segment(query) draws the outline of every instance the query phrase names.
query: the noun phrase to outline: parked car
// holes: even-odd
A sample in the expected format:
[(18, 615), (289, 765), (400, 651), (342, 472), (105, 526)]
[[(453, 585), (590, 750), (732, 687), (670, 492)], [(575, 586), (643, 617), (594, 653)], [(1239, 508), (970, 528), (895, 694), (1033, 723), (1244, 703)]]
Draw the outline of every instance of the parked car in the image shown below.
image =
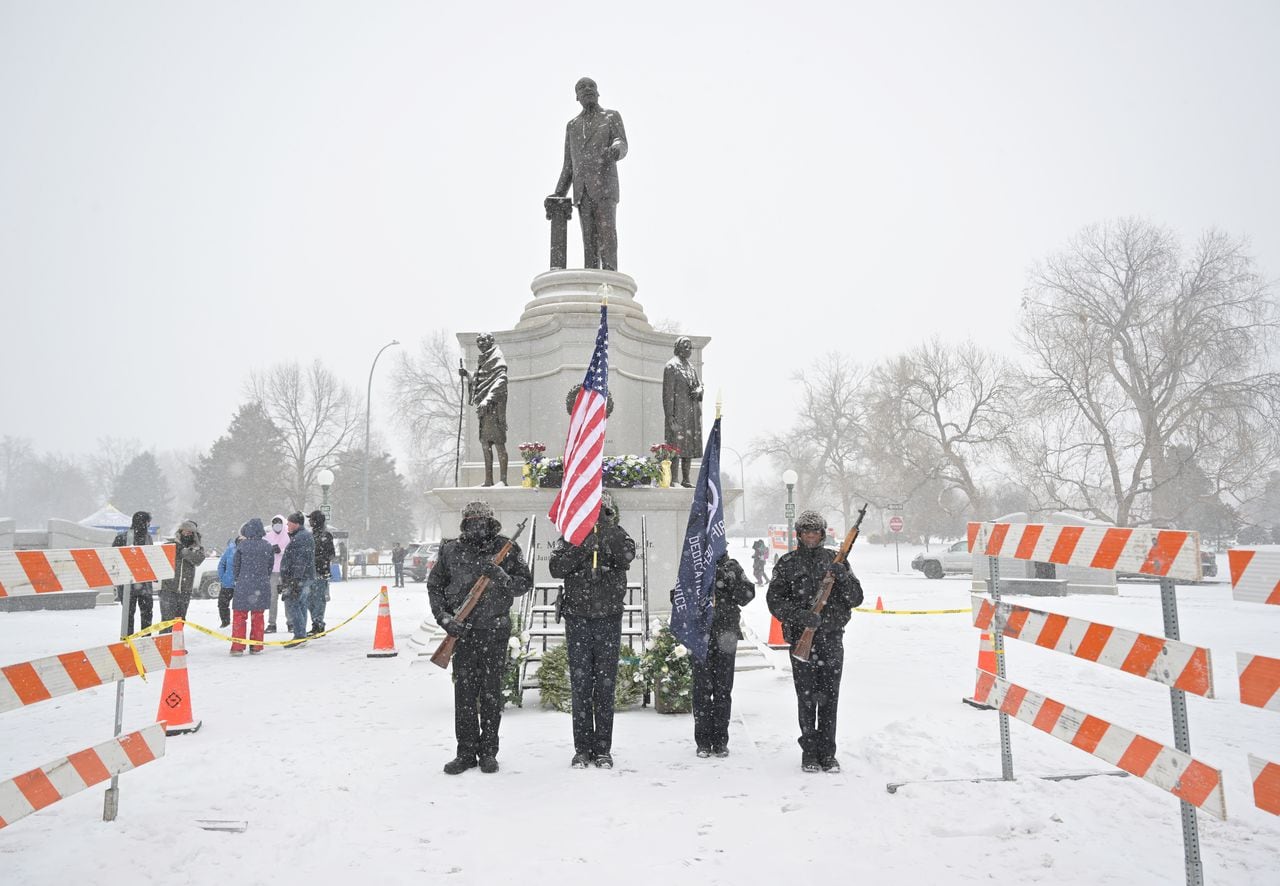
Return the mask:
[(928, 579), (940, 579), (946, 574), (971, 573), (973, 569), (973, 557), (969, 550), (967, 540), (963, 539), (938, 552), (920, 553), (911, 562), (911, 566), (914, 570), (923, 572)]
[(435, 564), (441, 544), (439, 541), (418, 543), (410, 546), (406, 555), (406, 563), (412, 580), (416, 582), (424, 582)]

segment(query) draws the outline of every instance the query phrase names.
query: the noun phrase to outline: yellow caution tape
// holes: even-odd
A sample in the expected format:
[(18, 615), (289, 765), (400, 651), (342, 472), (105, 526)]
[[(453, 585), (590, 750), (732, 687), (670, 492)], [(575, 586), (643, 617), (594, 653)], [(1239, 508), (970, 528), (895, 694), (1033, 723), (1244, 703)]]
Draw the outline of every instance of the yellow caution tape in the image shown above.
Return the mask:
[(970, 613), (973, 608), (968, 608), (927, 610), (884, 610), (861, 608), (854, 609), (854, 611), (865, 614), (884, 615), (925, 615)]
[[(273, 646), (286, 646), (301, 642), (295, 639), (270, 641), (231, 637), (191, 621), (184, 620), (184, 626), (218, 639), (228, 642), (246, 645)], [(350, 616), (338, 624), (319, 634), (309, 635), (306, 640), (316, 639), (338, 631), (359, 616), (374, 602), (380, 598), (380, 591)], [(133, 648), (132, 640), (171, 627), (180, 620), (175, 619), (154, 624), (123, 639)], [(142, 665), (136, 649), (134, 650), (135, 659), (141, 672)]]
[(133, 641), (132, 637), (127, 637), (122, 642), (126, 643), (132, 655), (138, 675), (146, 682), (146, 669), (140, 654)]

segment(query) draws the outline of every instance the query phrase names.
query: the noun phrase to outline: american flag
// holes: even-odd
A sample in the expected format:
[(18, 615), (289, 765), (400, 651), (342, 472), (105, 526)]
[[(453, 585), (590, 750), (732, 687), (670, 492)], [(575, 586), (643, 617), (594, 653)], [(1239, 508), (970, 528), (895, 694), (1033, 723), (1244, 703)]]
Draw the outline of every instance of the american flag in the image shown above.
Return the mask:
[(600, 507), (602, 480), (602, 455), (606, 423), (606, 407), (608, 396), (608, 340), (607, 307), (602, 305), (594, 353), (572, 411), (563, 462), (563, 484), (547, 514), (564, 538), (574, 545), (580, 545), (596, 524)]

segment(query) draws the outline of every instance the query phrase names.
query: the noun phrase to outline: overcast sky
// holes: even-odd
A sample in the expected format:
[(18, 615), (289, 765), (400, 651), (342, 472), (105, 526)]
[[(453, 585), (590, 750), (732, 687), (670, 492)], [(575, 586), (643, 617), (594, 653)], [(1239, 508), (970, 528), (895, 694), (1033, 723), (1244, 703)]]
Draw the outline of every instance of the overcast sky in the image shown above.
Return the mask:
[[(1007, 350), (1028, 268), (1085, 225), (1133, 213), (1170, 226), (1189, 240), (1211, 225), (1248, 238), (1268, 280), (1280, 276), (1280, 2), (744, 2), (544, 3), (0, 2), (0, 286), (8, 331), (0, 355), (0, 433), (28, 437), (41, 449), (84, 454), (99, 436), (135, 437), (159, 449), (209, 445), (229, 424), (250, 369), (320, 356), (362, 393), (373, 354), (393, 337), (411, 346), (429, 332), (513, 327), (547, 258), (548, 228), (540, 204), (557, 179), (578, 76), (596, 78), (602, 104), (623, 114), (631, 149), (621, 166), (620, 260), (651, 320), (678, 319), (684, 332), (713, 336), (704, 358), (708, 390), (724, 390), (726, 443), (744, 451), (751, 437), (790, 422), (787, 376), (832, 349), (872, 362), (938, 334)], [(387, 356), (374, 386), (374, 424), (389, 431)], [(582, 263), (575, 220), (569, 262)]]

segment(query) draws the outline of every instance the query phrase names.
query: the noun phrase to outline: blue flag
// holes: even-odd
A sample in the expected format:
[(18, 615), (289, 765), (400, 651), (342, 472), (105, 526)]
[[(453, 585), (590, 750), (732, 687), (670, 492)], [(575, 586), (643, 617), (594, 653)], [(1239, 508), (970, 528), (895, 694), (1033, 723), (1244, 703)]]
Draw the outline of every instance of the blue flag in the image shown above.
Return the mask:
[(681, 555), (676, 586), (672, 595), (671, 630), (699, 661), (706, 661), (713, 608), (713, 587), (716, 561), (727, 552), (720, 471), (721, 420), (717, 418), (709, 435), (701, 464)]

